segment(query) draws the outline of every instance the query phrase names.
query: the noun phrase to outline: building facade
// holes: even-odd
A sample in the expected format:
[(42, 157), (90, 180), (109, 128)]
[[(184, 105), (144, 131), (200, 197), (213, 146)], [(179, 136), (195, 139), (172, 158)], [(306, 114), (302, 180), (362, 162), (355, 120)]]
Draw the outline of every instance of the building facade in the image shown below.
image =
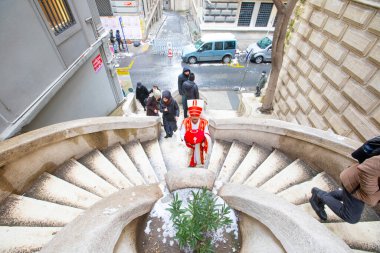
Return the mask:
[(107, 35), (102, 28), (98, 12), (94, 1), (52, 0), (28, 0), (22, 1), (2, 0), (0, 4), (0, 39), (2, 47), (0, 54), (1, 65), (0, 74), (2, 82), (0, 86), (0, 139), (5, 139), (23, 130), (30, 130), (60, 122), (88, 117), (105, 116), (114, 110), (123, 99), (123, 95), (114, 69), (112, 59), (109, 53)]
[(230, 32), (236, 35), (239, 42), (239, 48), (244, 49), (250, 44), (260, 39), (265, 36), (269, 36), (273, 35), (277, 11), (273, 1), (233, 0), (189, 0), (190, 4), (190, 8), (189, 9), (202, 34), (218, 32)]
[(146, 39), (149, 34), (150, 27), (161, 18), (163, 13), (163, 0), (131, 0), (127, 1), (121, 0), (96, 0), (96, 4), (98, 8), (104, 28), (108, 30), (112, 29), (121, 30), (126, 40), (137, 40)]
[(274, 109), (280, 119), (333, 132), (359, 141), (363, 141), (380, 134), (380, 26), (380, 3), (376, 1), (353, 1), (341, 0), (337, 1), (319, 0), (306, 1), (303, 13), (296, 24), (297, 28), (291, 36), (290, 44), (287, 49), (275, 95)]

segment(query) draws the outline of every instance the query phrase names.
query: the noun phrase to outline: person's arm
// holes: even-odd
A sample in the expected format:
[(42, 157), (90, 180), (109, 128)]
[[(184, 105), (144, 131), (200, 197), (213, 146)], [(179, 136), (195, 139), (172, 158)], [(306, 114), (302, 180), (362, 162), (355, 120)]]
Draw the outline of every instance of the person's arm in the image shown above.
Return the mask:
[(199, 99), (199, 94), (198, 87), (199, 86), (195, 85), (194, 93), (196, 94), (194, 94), (196, 99)]
[(162, 100), (159, 104), (159, 110), (162, 114), (164, 110), (164, 108), (163, 101)]
[(181, 96), (183, 95), (182, 89), (183, 81), (181, 77), (179, 75), (178, 80), (178, 91)]
[(179, 107), (177, 102), (175, 101), (174, 100), (174, 105), (175, 113), (176, 121), (178, 119), (179, 115)]
[(181, 125), (180, 130), (180, 137), (183, 142), (184, 138), (186, 131), (184, 123), (185, 120), (184, 120)]

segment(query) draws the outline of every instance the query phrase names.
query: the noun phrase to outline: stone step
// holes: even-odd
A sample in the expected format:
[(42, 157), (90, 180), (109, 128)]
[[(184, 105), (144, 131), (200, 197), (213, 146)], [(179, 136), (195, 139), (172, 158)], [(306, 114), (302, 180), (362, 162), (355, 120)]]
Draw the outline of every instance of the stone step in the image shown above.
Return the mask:
[(115, 167), (119, 169), (122, 174), (134, 185), (142, 185), (146, 183), (144, 179), (138, 171), (134, 164), (120, 144), (117, 144), (107, 149), (102, 151), (102, 152), (107, 158), (109, 160), (113, 163)]
[(0, 247), (0, 252), (34, 252), (38, 251), (54, 237), (56, 233), (62, 229), (61, 227), (18, 227), (0, 226), (0, 236), (1, 240)]
[(286, 189), (290, 187), (301, 183), (307, 180), (309, 180), (318, 173), (303, 161), (298, 159), (292, 163), (273, 177), (261, 186), (258, 188), (275, 194)]
[(286, 167), (291, 163), (291, 160), (284, 154), (280, 151), (278, 150), (274, 150), (268, 157), (249, 177), (244, 183), (246, 185), (254, 187), (258, 187), (265, 183), (265, 182), (271, 178)]
[(86, 167), (118, 189), (122, 189), (127, 188), (133, 186), (126, 177), (106, 158), (100, 151), (96, 149), (77, 160)]
[(205, 169), (206, 168), (210, 170), (217, 175), (218, 175), (226, 158), (228, 151), (229, 151), (232, 144), (231, 142), (228, 142), (220, 140), (214, 140), (212, 151), (210, 157), (206, 163)]
[(86, 190), (97, 195), (101, 197), (105, 197), (117, 191), (117, 188), (113, 186), (103, 179), (85, 167), (74, 159), (70, 159), (70, 160), (66, 162), (57, 169), (53, 174), (58, 177), (68, 182)]
[(260, 166), (270, 154), (272, 152), (258, 145), (254, 144), (253, 144), (248, 153), (238, 168), (232, 176), (230, 180), (231, 183), (236, 183), (241, 184)]
[(57, 227), (61, 227), (66, 225), (83, 212), (83, 210), (71, 207), (34, 199), (12, 194), (4, 201), (0, 207), (0, 226), (26, 226)]
[(159, 140), (159, 143), (162, 154), (167, 170), (168, 171), (175, 169), (186, 169), (188, 166), (188, 152), (189, 148), (185, 144), (180, 138), (179, 130), (173, 134), (173, 137), (169, 138), (164, 138), (165, 134), (165, 131), (161, 131), (161, 136)]
[(345, 222), (339, 223), (325, 223), (325, 226), (342, 239), (353, 249), (368, 251), (376, 252), (380, 252), (380, 221), (373, 221), (369, 222), (361, 222), (354, 224), (350, 224)]
[(308, 202), (311, 196), (311, 190), (313, 187), (317, 187), (323, 190), (328, 191), (332, 191), (338, 189), (339, 187), (335, 181), (325, 172), (321, 172), (314, 177), (310, 180), (293, 186), (289, 188), (278, 193), (277, 195), (287, 200), (287, 201), (296, 205), (302, 204)]
[(101, 198), (81, 188), (67, 182), (50, 174), (45, 172), (36, 180), (31, 188), (26, 192), (24, 196), (32, 198), (46, 201), (82, 209), (86, 209), (88, 208), (101, 199)]
[(260, 252), (281, 253), (285, 253), (285, 250), (280, 242), (267, 227), (260, 222), (253, 218), (243, 213), (239, 213), (239, 219), (240, 227), (239, 227), (242, 237), (242, 245), (241, 252)]
[(140, 143), (136, 141), (132, 141), (122, 146), (135, 165), (139, 172), (147, 183), (150, 184), (158, 182), (158, 179), (150, 162), (143, 148)]
[(165, 180), (165, 175), (167, 172), (166, 166), (164, 162), (161, 149), (157, 140), (158, 139), (156, 139), (142, 143), (141, 144), (153, 168), (156, 173), (158, 179), (161, 181)]
[(327, 215), (327, 219), (326, 221), (322, 221), (315, 212), (310, 203), (308, 203), (310, 202), (299, 205), (298, 206), (298, 207), (305, 211), (309, 215), (320, 222), (325, 223), (344, 222), (341, 218), (336, 215), (333, 211), (326, 206), (325, 205), (325, 210)]
[(239, 166), (246, 156), (250, 148), (250, 146), (241, 142), (235, 141), (233, 141), (233, 142), (228, 153), (224, 162), (217, 178), (217, 181), (219, 181), (224, 183), (228, 182), (231, 177)]

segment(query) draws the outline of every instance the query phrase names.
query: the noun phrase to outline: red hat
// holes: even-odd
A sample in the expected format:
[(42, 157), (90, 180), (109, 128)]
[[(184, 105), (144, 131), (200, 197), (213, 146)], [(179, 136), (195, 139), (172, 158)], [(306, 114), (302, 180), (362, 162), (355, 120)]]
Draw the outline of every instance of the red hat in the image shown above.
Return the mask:
[(202, 100), (196, 99), (198, 100), (187, 100), (188, 110), (190, 116), (195, 117), (200, 117), (201, 114), (204, 106), (204, 101)]

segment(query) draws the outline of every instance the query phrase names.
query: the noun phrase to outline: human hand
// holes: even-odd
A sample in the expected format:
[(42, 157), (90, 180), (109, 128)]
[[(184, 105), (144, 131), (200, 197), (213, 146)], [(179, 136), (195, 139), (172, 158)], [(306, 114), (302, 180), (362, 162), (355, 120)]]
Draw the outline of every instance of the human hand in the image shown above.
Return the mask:
[(175, 120), (178, 121), (178, 117), (176, 115)]
[(163, 110), (166, 112), (169, 110), (166, 108)]
[(154, 113), (158, 113), (157, 109), (154, 109)]

